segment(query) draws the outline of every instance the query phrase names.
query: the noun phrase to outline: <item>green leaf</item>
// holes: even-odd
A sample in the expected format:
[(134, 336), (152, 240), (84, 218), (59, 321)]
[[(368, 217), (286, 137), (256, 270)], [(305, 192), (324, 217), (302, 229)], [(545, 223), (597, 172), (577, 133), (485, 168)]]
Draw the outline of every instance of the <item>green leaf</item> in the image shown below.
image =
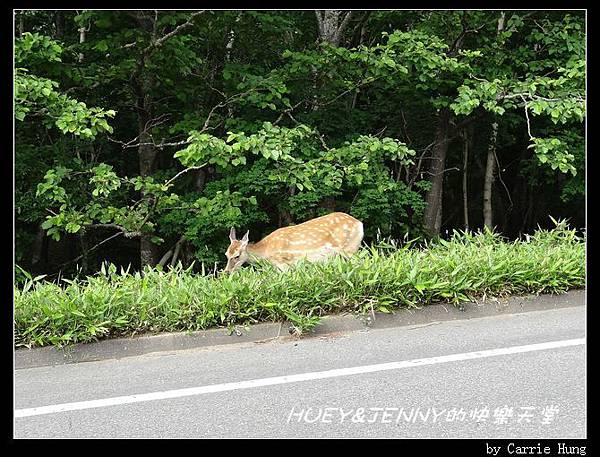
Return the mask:
[(47, 219), (41, 224), (41, 228), (45, 230), (47, 230), (54, 225), (54, 221), (51, 219)]

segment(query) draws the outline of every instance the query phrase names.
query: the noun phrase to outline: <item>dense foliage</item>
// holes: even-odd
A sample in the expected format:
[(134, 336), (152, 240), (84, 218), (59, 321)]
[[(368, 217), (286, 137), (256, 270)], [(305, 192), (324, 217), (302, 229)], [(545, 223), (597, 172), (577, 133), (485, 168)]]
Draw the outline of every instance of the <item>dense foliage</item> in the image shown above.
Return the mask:
[(79, 266), (85, 274), (97, 271), (105, 260), (137, 270), (146, 265), (222, 264), (230, 226), (249, 230), (253, 242), (277, 228), (336, 210), (348, 212), (364, 222), (367, 243), (379, 236), (426, 238), (456, 228), (492, 226), (512, 238), (552, 224), (548, 216), (567, 218), (576, 228), (584, 225), (585, 16), (579, 11), (86, 11), (16, 11), (14, 95), (16, 127), (15, 170), (16, 263), (34, 274), (73, 275)]
[(457, 304), (488, 295), (543, 293), (556, 293), (585, 285), (585, 246), (583, 240), (562, 223), (552, 231), (539, 231), (522, 241), (508, 242), (489, 230), (476, 234), (455, 232), (449, 240), (440, 239), (424, 249), (418, 249), (408, 243), (401, 247), (384, 243), (361, 251), (350, 259), (335, 258), (325, 263), (315, 264), (306, 263), (283, 274), (270, 265), (262, 265), (258, 271), (243, 269), (231, 275), (200, 275), (176, 268), (168, 271), (146, 268), (143, 275), (118, 269), (114, 264), (102, 266), (101, 272), (84, 280), (67, 281), (66, 287), (37, 278), (27, 278), (23, 288), (15, 291), (15, 342), (17, 346), (62, 345), (111, 337), (153, 332), (199, 330), (214, 326), (233, 327), (263, 321), (289, 321), (292, 332), (303, 333), (316, 326), (323, 314), (346, 310), (364, 315), (376, 311), (387, 313), (402, 307), (417, 307), (442, 301)]

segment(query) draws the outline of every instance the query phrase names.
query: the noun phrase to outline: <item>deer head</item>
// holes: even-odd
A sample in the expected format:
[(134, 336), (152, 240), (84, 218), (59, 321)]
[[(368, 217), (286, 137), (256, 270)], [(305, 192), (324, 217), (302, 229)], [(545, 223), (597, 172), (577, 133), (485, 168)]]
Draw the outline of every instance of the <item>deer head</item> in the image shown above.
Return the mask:
[(227, 265), (224, 271), (230, 273), (236, 270), (244, 264), (248, 259), (248, 255), (247, 248), (249, 240), (249, 231), (247, 231), (241, 240), (237, 240), (235, 229), (232, 227), (229, 234), (230, 244), (225, 254), (228, 260)]

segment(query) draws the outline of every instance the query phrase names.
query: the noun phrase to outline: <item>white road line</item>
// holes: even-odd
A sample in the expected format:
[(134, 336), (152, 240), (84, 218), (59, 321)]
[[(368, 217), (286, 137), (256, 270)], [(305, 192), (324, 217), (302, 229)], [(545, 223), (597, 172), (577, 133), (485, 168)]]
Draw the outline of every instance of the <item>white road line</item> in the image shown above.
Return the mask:
[(581, 345), (585, 345), (585, 338), (574, 339), (500, 348), (464, 353), (378, 364), (283, 376), (274, 377), (180, 389), (86, 401), (60, 404), (15, 410), (15, 418), (26, 417), (72, 411), (159, 400), (199, 395), (211, 393), (228, 391), (314, 380), (400, 369), (426, 365), (432, 365), (506, 355)]

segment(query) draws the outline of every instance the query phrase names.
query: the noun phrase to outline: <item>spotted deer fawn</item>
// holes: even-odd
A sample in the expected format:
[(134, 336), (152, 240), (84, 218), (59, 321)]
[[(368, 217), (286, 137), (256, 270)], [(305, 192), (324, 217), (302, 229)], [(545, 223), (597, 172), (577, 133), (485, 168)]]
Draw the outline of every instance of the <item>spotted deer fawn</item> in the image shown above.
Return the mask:
[(300, 224), (281, 228), (273, 232), (257, 243), (249, 243), (249, 230), (240, 241), (236, 239), (235, 228), (231, 228), (229, 237), (231, 242), (226, 252), (228, 262), (224, 271), (229, 273), (235, 271), (247, 261), (253, 262), (258, 258), (265, 259), (280, 269), (285, 270), (302, 259), (306, 259), (310, 261), (319, 261), (335, 255), (349, 256), (356, 252), (360, 247), (363, 237), (363, 223), (346, 213), (335, 212), (330, 214), (310, 220)]

